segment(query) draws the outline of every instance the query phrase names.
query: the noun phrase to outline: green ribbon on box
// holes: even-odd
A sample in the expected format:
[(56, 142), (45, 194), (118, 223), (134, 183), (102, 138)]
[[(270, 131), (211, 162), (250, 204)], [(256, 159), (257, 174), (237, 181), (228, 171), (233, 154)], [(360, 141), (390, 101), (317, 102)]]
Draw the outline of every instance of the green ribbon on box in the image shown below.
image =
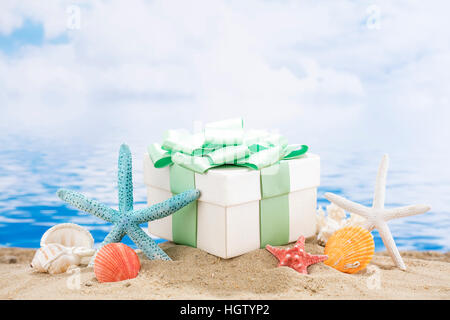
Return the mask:
[(185, 130), (167, 130), (162, 145), (155, 143), (148, 147), (148, 152), (156, 168), (161, 168), (175, 163), (185, 168), (198, 173), (204, 173), (210, 168), (226, 164), (245, 166), (257, 170), (273, 165), (283, 159), (291, 159), (299, 157), (308, 151), (307, 145), (288, 145), (286, 138), (279, 134), (261, 130), (254, 130), (244, 131), (242, 118), (234, 119), (207, 124), (201, 133), (192, 134)]
[[(187, 190), (195, 188), (195, 172), (202, 174), (211, 168), (227, 164), (242, 166), (261, 171), (260, 230), (260, 243), (262, 249), (266, 244), (281, 245), (288, 243), (289, 239), (289, 199), (290, 185), (289, 166), (287, 160), (297, 158), (306, 153), (309, 148), (305, 145), (288, 145), (286, 137), (263, 130), (256, 130), (244, 131), (242, 118), (238, 118), (206, 124), (204, 130), (199, 133), (192, 134), (185, 130), (167, 130), (162, 145), (155, 143), (148, 147), (148, 153), (156, 168), (170, 166), (170, 185), (172, 194), (177, 194)], [(177, 212), (172, 217), (172, 233), (174, 242), (197, 247), (197, 200)]]
[(290, 183), (289, 164), (285, 160), (268, 168), (263, 168), (260, 173), (261, 181), (260, 219), (260, 247), (263, 248), (268, 244), (275, 245), (283, 245), (289, 242), (289, 201)]
[[(174, 243), (179, 243), (195, 247), (197, 246), (197, 201), (194, 201), (176, 212), (172, 216), (172, 235)], [(170, 167), (170, 186), (172, 194), (175, 195), (191, 189), (195, 189), (195, 173), (175, 164)]]

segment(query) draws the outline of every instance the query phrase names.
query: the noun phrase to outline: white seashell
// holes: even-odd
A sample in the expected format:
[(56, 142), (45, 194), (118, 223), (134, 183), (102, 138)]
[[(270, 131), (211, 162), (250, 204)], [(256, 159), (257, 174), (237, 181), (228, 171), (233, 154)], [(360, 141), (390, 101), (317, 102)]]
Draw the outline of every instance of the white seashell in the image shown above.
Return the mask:
[(322, 208), (322, 206), (319, 206), (318, 211), (317, 209), (316, 224), (317, 228), (316, 233), (320, 231), (326, 224), (326, 220), (325, 213)]
[[(40, 246), (43, 247), (48, 244), (53, 243), (57, 243), (62, 245), (66, 247), (75, 247), (94, 248), (94, 240), (92, 236), (88, 230), (83, 227), (76, 224), (70, 223), (62, 223), (64, 224), (59, 224), (52, 227), (45, 232), (41, 239)], [(89, 258), (85, 258), (81, 260), (81, 264), (89, 264)]]
[(326, 225), (320, 230), (317, 236), (317, 239), (319, 244), (324, 246), (328, 240), (330, 236), (336, 232), (337, 230), (341, 228), (341, 226), (336, 220), (328, 218), (327, 221)]
[(339, 223), (341, 223), (342, 220), (345, 219), (346, 215), (345, 210), (344, 210), (333, 203), (332, 203), (326, 207), (328, 217), (338, 222)]
[(344, 225), (344, 227), (351, 226), (358, 226), (362, 227), (365, 223), (366, 222), (366, 218), (363, 217), (353, 213), (350, 213), (350, 218), (346, 219)]
[(59, 224), (52, 227), (45, 232), (41, 239), (40, 246), (42, 247), (48, 244), (53, 243), (57, 243), (62, 245), (66, 247), (77, 247), (94, 248), (94, 240), (92, 236), (88, 230), (83, 227), (76, 224), (70, 223), (62, 223), (64, 224)]
[(320, 245), (325, 246), (330, 236), (338, 230), (344, 227), (357, 226), (361, 226), (365, 223), (366, 219), (360, 216), (351, 213), (349, 218), (346, 219), (346, 213), (343, 209), (332, 203), (326, 207), (327, 213), (326, 217), (322, 208), (320, 206), (317, 212), (316, 216), (317, 224), (317, 240)]
[(38, 250), (37, 251), (31, 263), (31, 267), (38, 272), (47, 272), (51, 274), (64, 273), (71, 267), (80, 265), (82, 258), (92, 256), (95, 252), (95, 250), (91, 248), (75, 247), (66, 247), (60, 244), (53, 243), (45, 245)]

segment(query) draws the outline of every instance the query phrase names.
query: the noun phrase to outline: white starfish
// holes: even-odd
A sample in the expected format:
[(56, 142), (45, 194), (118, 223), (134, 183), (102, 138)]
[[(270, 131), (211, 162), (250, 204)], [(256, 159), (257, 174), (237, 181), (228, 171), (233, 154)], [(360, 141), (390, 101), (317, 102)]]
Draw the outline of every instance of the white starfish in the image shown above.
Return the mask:
[(424, 205), (413, 205), (391, 209), (384, 209), (385, 200), (386, 178), (388, 168), (389, 158), (386, 153), (382, 159), (378, 172), (375, 189), (372, 207), (367, 207), (357, 203), (348, 200), (342, 197), (332, 193), (326, 193), (325, 198), (342, 208), (348, 211), (364, 217), (367, 219), (363, 227), (371, 231), (375, 228), (377, 229), (389, 254), (398, 268), (406, 271), (406, 267), (397, 248), (388, 226), (386, 222), (392, 219), (415, 215), (424, 213), (430, 210), (430, 206)]

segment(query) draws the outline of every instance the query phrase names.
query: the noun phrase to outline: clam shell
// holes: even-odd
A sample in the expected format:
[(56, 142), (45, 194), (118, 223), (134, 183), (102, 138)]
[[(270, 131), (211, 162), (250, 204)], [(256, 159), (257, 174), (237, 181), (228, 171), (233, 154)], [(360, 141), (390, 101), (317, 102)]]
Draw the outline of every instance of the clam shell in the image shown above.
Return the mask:
[(374, 243), (373, 238), (369, 231), (359, 226), (353, 226), (351, 227), (344, 227), (335, 232), (328, 240), (325, 247), (324, 254), (328, 256), (328, 259), (324, 263), (342, 272), (353, 274), (363, 269), (369, 264), (374, 254)]
[(41, 239), (40, 247), (43, 247), (48, 244), (53, 243), (57, 243), (67, 247), (78, 247), (93, 248), (94, 244), (94, 240), (92, 236), (88, 230), (83, 227), (76, 224), (70, 223), (62, 223), (64, 224), (59, 224), (52, 227), (45, 232)]
[(140, 268), (140, 261), (135, 251), (128, 246), (122, 243), (111, 243), (102, 247), (97, 253), (94, 262), (94, 272), (98, 281), (101, 282), (116, 282), (134, 278), (138, 275)]

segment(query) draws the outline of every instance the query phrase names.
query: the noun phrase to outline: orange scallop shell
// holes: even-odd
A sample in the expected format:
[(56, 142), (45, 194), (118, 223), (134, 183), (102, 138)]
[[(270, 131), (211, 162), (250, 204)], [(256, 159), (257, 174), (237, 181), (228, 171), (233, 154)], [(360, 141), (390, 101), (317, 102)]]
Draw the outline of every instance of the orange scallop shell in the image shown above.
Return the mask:
[(324, 263), (342, 272), (353, 274), (363, 269), (369, 264), (374, 254), (374, 244), (373, 237), (368, 230), (358, 226), (354, 226), (350, 227), (345, 227), (338, 230), (328, 239), (323, 253), (329, 257)]
[(97, 253), (94, 262), (94, 272), (98, 281), (101, 282), (116, 282), (134, 278), (138, 275), (140, 268), (140, 261), (135, 251), (128, 246), (122, 243), (111, 243), (102, 247)]

